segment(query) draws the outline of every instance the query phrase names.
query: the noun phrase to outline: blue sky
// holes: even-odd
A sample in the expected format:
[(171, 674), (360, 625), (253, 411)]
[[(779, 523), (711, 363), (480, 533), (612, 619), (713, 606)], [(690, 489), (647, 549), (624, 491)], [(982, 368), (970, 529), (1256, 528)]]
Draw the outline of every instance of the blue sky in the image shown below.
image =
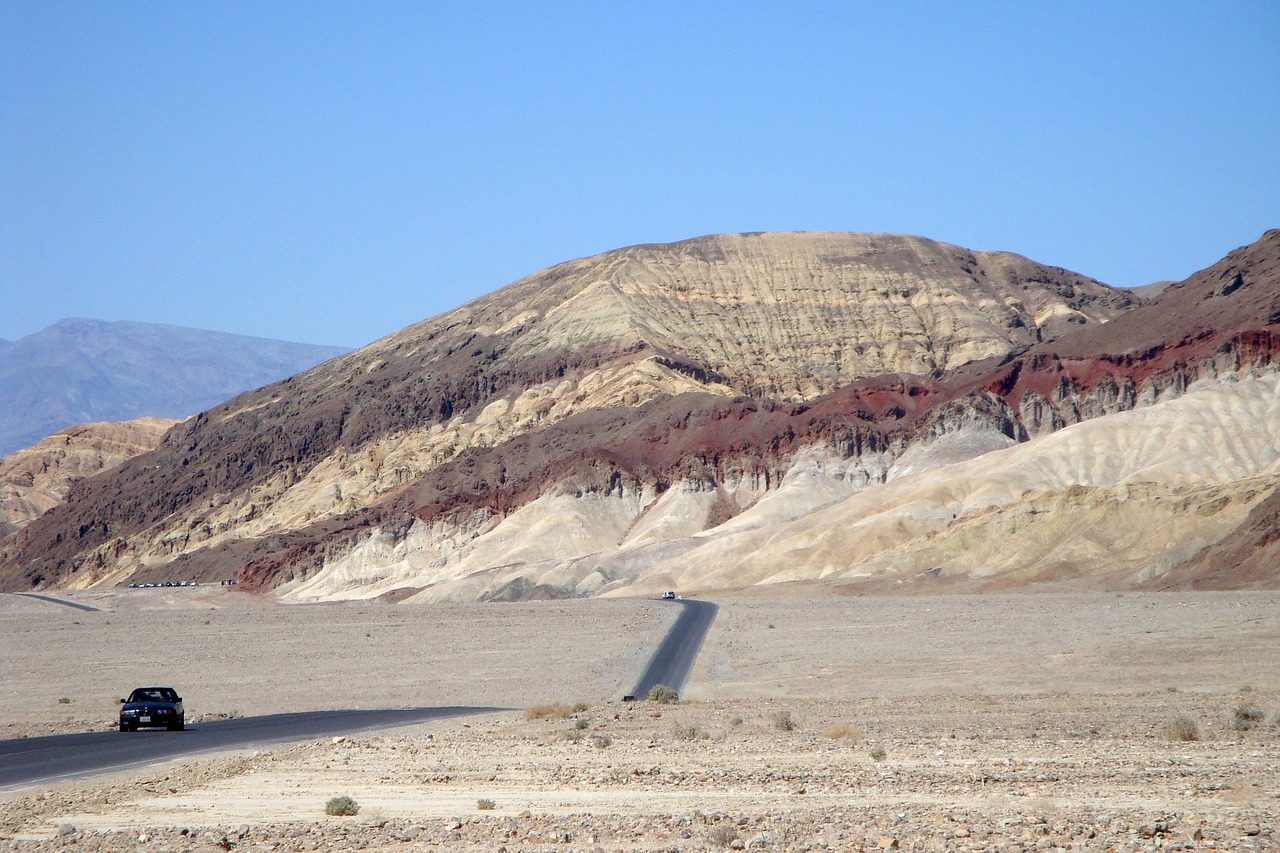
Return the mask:
[(15, 339), (68, 316), (160, 322), (306, 342), (358, 346), (554, 263), (636, 243), (746, 230), (905, 231), (978, 249), (1005, 249), (1123, 286), (1184, 277), (1280, 223), (1280, 5), (1272, 1), (1199, 3), (515, 3), (70, 3), (0, 0), (0, 338)]

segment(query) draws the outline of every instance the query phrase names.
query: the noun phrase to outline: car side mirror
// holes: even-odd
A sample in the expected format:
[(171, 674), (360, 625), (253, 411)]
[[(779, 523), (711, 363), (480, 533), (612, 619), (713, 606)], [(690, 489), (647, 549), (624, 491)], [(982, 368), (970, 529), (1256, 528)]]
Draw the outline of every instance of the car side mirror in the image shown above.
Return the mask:
[(122, 697), (119, 701), (120, 704), (125, 704), (127, 700), (123, 698)]

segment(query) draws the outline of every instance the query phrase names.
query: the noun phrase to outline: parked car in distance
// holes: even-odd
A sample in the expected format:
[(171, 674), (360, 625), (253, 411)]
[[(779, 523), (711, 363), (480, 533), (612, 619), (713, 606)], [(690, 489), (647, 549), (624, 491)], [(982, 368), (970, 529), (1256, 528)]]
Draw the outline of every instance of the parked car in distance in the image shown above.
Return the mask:
[(663, 600), (674, 600), (678, 597), (674, 591), (667, 591), (662, 593), (661, 598)]
[(182, 699), (174, 689), (169, 687), (143, 687), (133, 690), (128, 699), (121, 699), (121, 706), (119, 716), (119, 728), (121, 732), (133, 731), (141, 727), (166, 728), (172, 731), (184, 730), (185, 716)]

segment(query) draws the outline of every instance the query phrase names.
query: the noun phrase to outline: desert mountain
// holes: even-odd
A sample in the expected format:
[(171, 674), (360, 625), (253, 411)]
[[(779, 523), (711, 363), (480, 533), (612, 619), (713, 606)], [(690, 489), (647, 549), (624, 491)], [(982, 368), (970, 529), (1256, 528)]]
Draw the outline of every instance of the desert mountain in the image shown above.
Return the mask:
[(347, 351), (340, 348), (299, 344), (157, 324), (68, 319), (14, 342), (0, 341), (0, 457), (29, 446), (57, 430), (85, 422), (120, 421), (149, 416), (183, 419), (244, 391), (277, 381)]
[(159, 418), (141, 418), (131, 421), (80, 424), (48, 436), (33, 446), (0, 458), (0, 537), (17, 530), (62, 501), (75, 483), (118, 465), (127, 459), (155, 448), (165, 432), (179, 421)]
[[(712, 587), (791, 580), (984, 588), (1030, 582), (1158, 585), (1241, 524), (1269, 495), (1273, 340), (1280, 231), (1144, 302), (1073, 273), (1001, 253), (978, 253), (909, 236), (836, 234), (732, 235), (626, 249), (560, 265), (282, 383), (241, 396), (171, 431), (160, 447), (74, 489), (68, 501), (3, 542), (6, 585), (116, 583), (128, 578), (239, 574), (244, 583), (295, 597), (363, 597), (416, 590), (432, 598), (512, 598)], [(1110, 509), (1141, 493), (1171, 521), (1144, 526)], [(1081, 532), (1123, 516), (1130, 538), (1099, 529), (1094, 549), (1080, 546)], [(1220, 425), (1203, 446), (1185, 443), (1205, 423)], [(1199, 507), (1203, 524), (1178, 524), (1179, 513)], [(981, 563), (974, 542), (1004, 556)]]

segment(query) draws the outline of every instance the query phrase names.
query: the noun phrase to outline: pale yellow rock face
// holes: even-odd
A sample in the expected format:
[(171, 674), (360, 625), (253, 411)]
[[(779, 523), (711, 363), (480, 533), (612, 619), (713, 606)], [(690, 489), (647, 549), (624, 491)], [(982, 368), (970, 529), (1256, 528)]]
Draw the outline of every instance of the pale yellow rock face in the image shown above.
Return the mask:
[[(880, 456), (835, 461), (816, 450), (798, 455), (783, 483), (764, 491), (745, 481), (718, 495), (687, 483), (661, 494), (631, 493), (544, 496), (505, 518), (475, 518), (467, 529), (423, 525), (398, 544), (376, 535), (286, 594), (297, 600), (370, 597), (399, 587), (422, 587), (419, 600), (469, 600), (496, 595), (514, 583), (541, 584), (565, 594), (636, 595), (671, 589), (693, 592), (800, 581), (843, 581), (869, 579), (904, 589), (939, 578), (986, 589), (1016, 588), (1031, 583), (1063, 584), (1070, 588), (1118, 589), (1152, 581), (1240, 525), (1252, 507), (1280, 483), (1280, 374), (1201, 383), (1184, 395), (1143, 409), (1100, 417), (1012, 447), (999, 434), (976, 431), (944, 436), (895, 460)], [(744, 510), (721, 525), (707, 526), (712, 502), (718, 498), (733, 499)]]
[[(876, 578), (909, 585), (927, 576), (980, 581), (993, 588), (1062, 581), (1078, 585), (1120, 588), (1153, 580), (1242, 523), (1251, 507), (1280, 481), (1280, 377), (1274, 374), (1242, 381), (1206, 383), (1175, 400), (1078, 424), (1032, 441), (955, 464), (911, 474), (864, 491), (796, 521), (714, 538), (674, 562), (653, 566), (689, 588), (706, 589), (801, 580)], [(657, 588), (640, 577), (639, 588)]]
[(113, 467), (134, 456), (154, 448), (166, 431), (179, 421), (159, 418), (142, 418), (125, 422), (107, 422), (83, 424), (60, 431), (43, 439), (35, 445), (0, 459), (0, 531), (19, 529), (61, 502), (75, 482)]

